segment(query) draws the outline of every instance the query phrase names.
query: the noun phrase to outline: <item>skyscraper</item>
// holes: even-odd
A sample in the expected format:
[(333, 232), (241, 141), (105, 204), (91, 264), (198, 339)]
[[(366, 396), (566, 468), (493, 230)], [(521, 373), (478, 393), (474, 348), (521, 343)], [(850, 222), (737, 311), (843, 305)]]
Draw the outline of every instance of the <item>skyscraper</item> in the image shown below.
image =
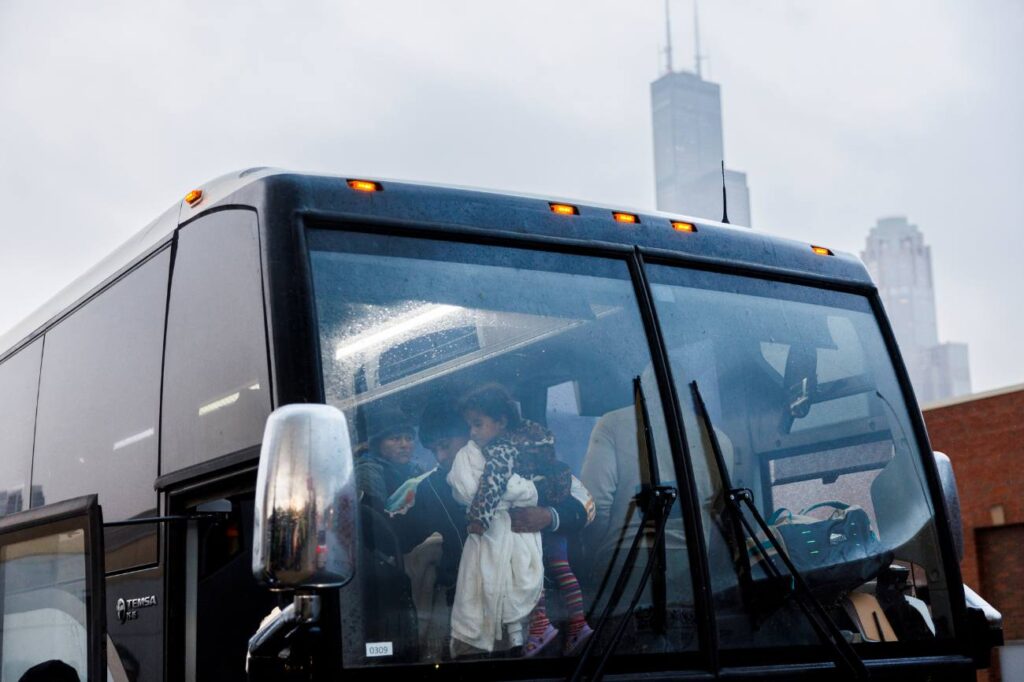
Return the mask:
[[(723, 181), (721, 167), (724, 155), (720, 86), (703, 78), (696, 8), (694, 4), (695, 50), (694, 72), (675, 71), (672, 64), (671, 31), (666, 0), (666, 16), (667, 36), (665, 73), (651, 84), (651, 89), (657, 208), (661, 210), (714, 220), (723, 220)], [(726, 169), (725, 184), (728, 196), (728, 216), (731, 223), (747, 226), (751, 224), (749, 195), (745, 173)]]
[(882, 301), (891, 322), (919, 401), (924, 404), (971, 392), (967, 345), (962, 343), (939, 343), (930, 249), (924, 242), (922, 233), (904, 217), (881, 218), (868, 235), (865, 250), (860, 254), (879, 290)]

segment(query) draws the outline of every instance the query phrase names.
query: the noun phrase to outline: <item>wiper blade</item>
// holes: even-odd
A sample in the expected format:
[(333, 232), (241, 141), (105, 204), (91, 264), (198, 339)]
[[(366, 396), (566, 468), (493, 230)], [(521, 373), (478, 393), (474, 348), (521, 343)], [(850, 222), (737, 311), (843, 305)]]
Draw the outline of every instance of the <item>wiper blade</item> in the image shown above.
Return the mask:
[(640, 543), (649, 523), (653, 520), (655, 527), (655, 539), (639, 582), (634, 591), (628, 606), (610, 640), (605, 646), (602, 657), (590, 678), (591, 682), (600, 681), (608, 661), (622, 637), (656, 564), (660, 568), (661, 607), (665, 609), (664, 598), (665, 563), (664, 548), (664, 537), (670, 511), (678, 494), (675, 488), (660, 485), (657, 462), (646, 403), (640, 377), (634, 377), (634, 396), (636, 412), (641, 480), (651, 481), (643, 484), (637, 498), (637, 507), (642, 510), (640, 522), (608, 600), (593, 633), (584, 646), (570, 682), (579, 682), (596, 644), (609, 622), (613, 611), (620, 601), (640, 550)]
[(839, 669), (845, 670), (853, 680), (865, 680), (870, 678), (870, 674), (863, 661), (813, 594), (802, 575), (770, 529), (766, 521), (754, 503), (752, 493), (749, 489), (733, 487), (717, 435), (697, 383), (693, 381), (690, 385), (700, 420), (707, 433), (725, 494), (726, 502), (732, 514), (749, 536), (762, 559), (767, 572), (775, 580), (783, 579), (784, 575), (758, 540), (756, 531), (743, 513), (744, 505), (769, 541), (777, 556), (782, 559), (796, 588), (797, 602), (821, 640), (828, 646)]
[(640, 526), (635, 533), (625, 561), (619, 572), (612, 592), (592, 635), (585, 645), (570, 682), (576, 682), (580, 680), (596, 643), (607, 626), (613, 611), (620, 601), (638, 554), (640, 542), (649, 521), (653, 519), (656, 529), (655, 540), (642, 574), (628, 606), (611, 638), (605, 647), (603, 655), (596, 669), (589, 679), (593, 682), (601, 679), (605, 667), (621, 638), (650, 578), (655, 563), (659, 563), (658, 554), (663, 546), (669, 512), (677, 496), (676, 488), (661, 486), (644, 486), (638, 496), (638, 505), (643, 509)]
[[(652, 489), (661, 488), (661, 478), (648, 408), (641, 377), (636, 375), (633, 379), (634, 399), (634, 413), (638, 437), (638, 458), (641, 469), (641, 481), (648, 481)], [(664, 634), (667, 621), (667, 591), (666, 572), (667, 558), (665, 544), (661, 543), (654, 546), (651, 551), (656, 560), (657, 572), (652, 575), (652, 592), (651, 596), (654, 606), (652, 628), (656, 634)], [(668, 508), (665, 517), (660, 519), (667, 523)]]

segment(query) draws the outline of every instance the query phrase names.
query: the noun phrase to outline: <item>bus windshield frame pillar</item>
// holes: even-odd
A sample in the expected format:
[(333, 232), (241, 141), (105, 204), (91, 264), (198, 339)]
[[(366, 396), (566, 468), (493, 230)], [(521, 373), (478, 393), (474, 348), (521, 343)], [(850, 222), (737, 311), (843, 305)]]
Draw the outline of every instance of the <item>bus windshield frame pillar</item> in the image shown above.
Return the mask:
[(629, 265), (638, 304), (652, 356), (652, 362), (666, 419), (672, 458), (679, 483), (677, 487), (682, 513), (697, 620), (699, 648), (705, 658), (707, 671), (717, 672), (720, 668), (716, 622), (706, 546), (702, 540), (704, 536), (697, 489), (678, 396), (668, 362), (668, 356), (649, 281), (646, 276), (644, 254), (640, 247), (635, 246)]

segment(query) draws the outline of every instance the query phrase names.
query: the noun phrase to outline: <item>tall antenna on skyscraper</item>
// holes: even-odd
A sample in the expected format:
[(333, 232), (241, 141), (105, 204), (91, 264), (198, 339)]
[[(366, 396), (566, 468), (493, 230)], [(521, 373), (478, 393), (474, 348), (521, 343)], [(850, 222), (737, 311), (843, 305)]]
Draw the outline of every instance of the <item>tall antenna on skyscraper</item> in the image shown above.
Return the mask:
[(673, 64), (671, 26), (669, 7), (669, 0), (664, 0), (665, 10), (666, 38), (665, 56), (666, 60), (666, 73), (671, 74), (673, 71)]
[(703, 56), (701, 52), (699, 23), (698, 0), (694, 0), (694, 48), (695, 70), (697, 76), (702, 77), (702, 65)]
[(723, 202), (723, 217), (721, 221), (722, 223), (729, 224), (730, 222), (728, 218), (727, 207), (727, 194), (725, 174), (724, 163), (724, 159), (721, 162), (722, 188)]

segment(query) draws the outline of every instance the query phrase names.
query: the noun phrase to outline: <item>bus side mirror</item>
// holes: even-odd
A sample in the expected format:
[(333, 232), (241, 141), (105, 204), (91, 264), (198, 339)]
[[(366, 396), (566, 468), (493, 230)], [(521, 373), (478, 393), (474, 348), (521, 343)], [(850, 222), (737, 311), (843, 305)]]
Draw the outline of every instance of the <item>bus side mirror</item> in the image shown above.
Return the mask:
[(954, 472), (949, 457), (943, 453), (935, 451), (933, 454), (940, 481), (945, 509), (950, 526), (957, 555), (958, 561), (962, 561), (964, 554), (964, 542), (959, 495)]
[(267, 420), (260, 457), (256, 490), (254, 540), (252, 563), (254, 576), (272, 589), (294, 589), (305, 590), (341, 587), (354, 576), (356, 556), (356, 511), (357, 503), (353, 456), (346, 419), (338, 408), (317, 404), (293, 404), (276, 409)]

